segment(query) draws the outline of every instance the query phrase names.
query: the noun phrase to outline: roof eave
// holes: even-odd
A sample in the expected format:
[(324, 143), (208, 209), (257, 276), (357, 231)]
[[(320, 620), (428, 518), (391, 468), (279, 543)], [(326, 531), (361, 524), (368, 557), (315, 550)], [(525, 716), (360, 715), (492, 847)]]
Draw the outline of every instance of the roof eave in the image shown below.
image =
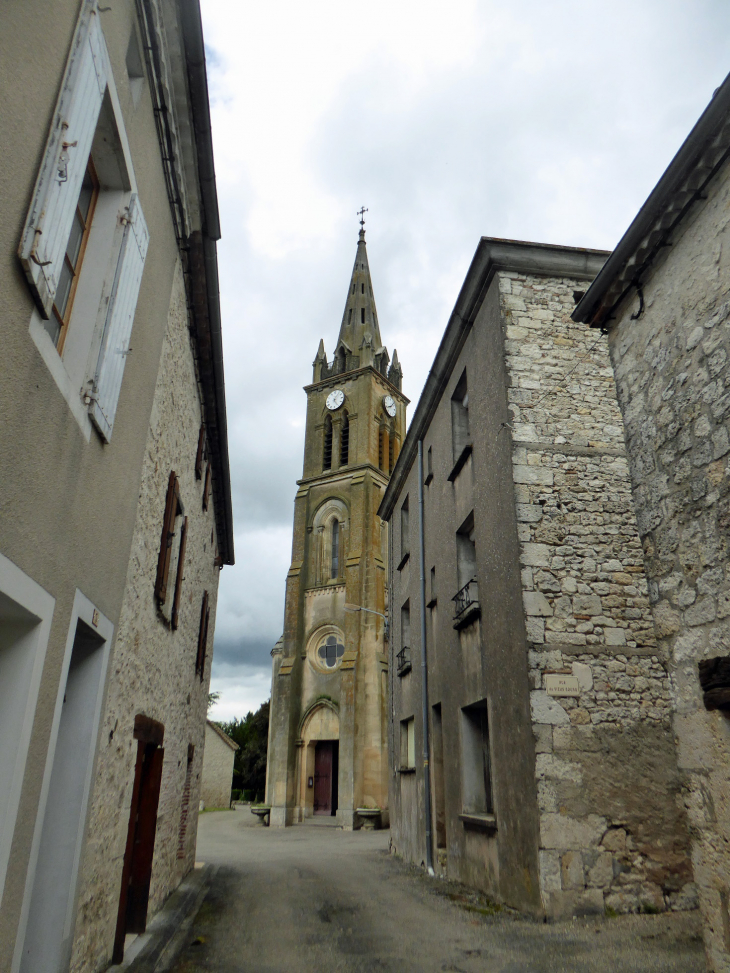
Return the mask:
[[(573, 320), (589, 322), (594, 326), (603, 326), (613, 309), (626, 295), (626, 287), (617, 298), (606, 303), (604, 299), (609, 289), (629, 262), (693, 170), (700, 162), (708, 144), (727, 120), (730, 109), (730, 73), (714, 94), (709, 104), (666, 169), (656, 186), (643, 205), (591, 286), (573, 312)], [(688, 207), (684, 207), (679, 214), (682, 220)], [(652, 250), (650, 263), (656, 255)], [(718, 165), (710, 174), (713, 178)]]

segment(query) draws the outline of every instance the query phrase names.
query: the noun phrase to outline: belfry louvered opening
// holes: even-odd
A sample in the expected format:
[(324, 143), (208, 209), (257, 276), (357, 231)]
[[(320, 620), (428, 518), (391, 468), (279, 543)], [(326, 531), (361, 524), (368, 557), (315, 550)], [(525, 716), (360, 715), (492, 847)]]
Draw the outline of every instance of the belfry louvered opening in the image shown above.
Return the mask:
[(346, 411), (343, 417), (342, 424), (340, 447), (340, 466), (348, 465), (349, 459), (349, 417)]
[(332, 452), (333, 430), (331, 417), (327, 416), (325, 420), (324, 431), (323, 454), (323, 469), (327, 470), (331, 469), (332, 461)]

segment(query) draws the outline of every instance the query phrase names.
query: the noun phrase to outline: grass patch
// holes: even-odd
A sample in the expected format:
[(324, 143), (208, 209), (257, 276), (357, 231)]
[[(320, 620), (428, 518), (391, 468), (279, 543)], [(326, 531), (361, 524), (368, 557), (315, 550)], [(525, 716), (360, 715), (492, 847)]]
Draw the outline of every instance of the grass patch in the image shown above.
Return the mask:
[(228, 807), (206, 807), (201, 811), (199, 811), (199, 814), (203, 814), (207, 813), (225, 811), (231, 811), (235, 809)]

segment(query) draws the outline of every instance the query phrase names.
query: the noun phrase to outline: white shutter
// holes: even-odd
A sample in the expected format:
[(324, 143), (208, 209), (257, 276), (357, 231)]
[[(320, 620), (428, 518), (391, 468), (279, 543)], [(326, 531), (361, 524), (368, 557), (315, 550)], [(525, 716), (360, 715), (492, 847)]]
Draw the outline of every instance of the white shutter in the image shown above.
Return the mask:
[(73, 42), (53, 120), (52, 126), (19, 249), (19, 255), (35, 298), (44, 317), (50, 316), (77, 203), (107, 82), (108, 58), (96, 8), (96, 0), (85, 0)]
[(138, 198), (133, 193), (128, 207), (122, 243), (106, 315), (94, 384), (93, 398), (90, 407), (91, 418), (106, 441), (110, 441), (129, 343), (149, 239), (149, 235)]

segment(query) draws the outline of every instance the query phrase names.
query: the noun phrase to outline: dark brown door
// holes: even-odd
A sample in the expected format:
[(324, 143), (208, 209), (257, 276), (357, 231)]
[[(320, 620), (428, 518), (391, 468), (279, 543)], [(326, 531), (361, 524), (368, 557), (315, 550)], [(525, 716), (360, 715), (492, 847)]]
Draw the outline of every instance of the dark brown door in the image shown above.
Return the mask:
[(135, 776), (123, 870), (115, 943), (112, 963), (122, 963), (125, 935), (131, 932), (141, 933), (145, 931), (151, 876), (164, 749), (154, 744), (139, 740)]
[(333, 775), (334, 764), (333, 741), (322, 741), (315, 744), (314, 806), (314, 814), (330, 815), (333, 809), (332, 805)]

